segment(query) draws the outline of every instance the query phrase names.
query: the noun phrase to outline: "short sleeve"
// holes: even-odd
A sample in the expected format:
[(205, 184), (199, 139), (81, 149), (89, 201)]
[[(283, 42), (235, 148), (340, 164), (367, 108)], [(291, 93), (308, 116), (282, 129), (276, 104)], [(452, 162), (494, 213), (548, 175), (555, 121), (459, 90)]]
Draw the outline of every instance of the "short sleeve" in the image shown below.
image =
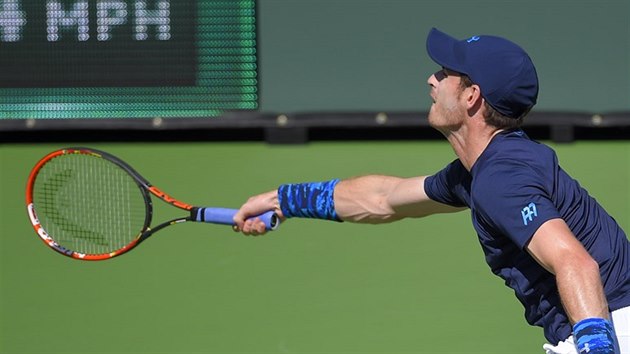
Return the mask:
[(424, 184), (425, 192), (432, 200), (455, 207), (461, 207), (468, 206), (464, 194), (467, 194), (466, 181), (470, 182), (470, 176), (459, 160), (455, 160), (440, 171), (433, 175), (426, 178)]

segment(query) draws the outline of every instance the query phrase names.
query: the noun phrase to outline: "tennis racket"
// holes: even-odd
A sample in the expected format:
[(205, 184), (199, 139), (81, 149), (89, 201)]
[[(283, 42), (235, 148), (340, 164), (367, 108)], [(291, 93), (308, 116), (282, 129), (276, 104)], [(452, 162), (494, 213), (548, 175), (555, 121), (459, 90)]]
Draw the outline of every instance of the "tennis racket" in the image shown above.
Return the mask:
[[(232, 219), (237, 209), (192, 206), (175, 199), (151, 184), (129, 165), (115, 156), (102, 151), (83, 147), (59, 149), (47, 155), (36, 164), (29, 176), (26, 192), (26, 200), (28, 215), (36, 232), (46, 245), (63, 255), (82, 260), (103, 260), (112, 258), (128, 252), (157, 231), (171, 225), (190, 221), (229, 225), (234, 224)], [(152, 226), (153, 202), (154, 197), (187, 213), (180, 217)], [(279, 225), (280, 219), (274, 212), (270, 211), (258, 216), (265, 223), (268, 230), (275, 230)]]

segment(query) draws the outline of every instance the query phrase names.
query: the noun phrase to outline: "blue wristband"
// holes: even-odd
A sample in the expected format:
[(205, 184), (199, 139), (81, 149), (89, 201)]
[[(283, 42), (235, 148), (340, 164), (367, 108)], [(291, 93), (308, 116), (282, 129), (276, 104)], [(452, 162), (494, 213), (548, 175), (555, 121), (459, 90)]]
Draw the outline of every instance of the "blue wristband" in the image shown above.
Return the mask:
[(278, 199), (283, 215), (288, 218), (295, 217), (313, 218), (337, 221), (341, 221), (337, 215), (335, 210), (333, 194), (335, 186), (339, 183), (340, 179), (335, 179), (330, 181), (321, 182), (281, 185), (278, 189)]
[(576, 323), (573, 328), (574, 336), (576, 345), (580, 353), (597, 354), (616, 354), (615, 348), (616, 338), (612, 324), (608, 320), (601, 318), (588, 318)]

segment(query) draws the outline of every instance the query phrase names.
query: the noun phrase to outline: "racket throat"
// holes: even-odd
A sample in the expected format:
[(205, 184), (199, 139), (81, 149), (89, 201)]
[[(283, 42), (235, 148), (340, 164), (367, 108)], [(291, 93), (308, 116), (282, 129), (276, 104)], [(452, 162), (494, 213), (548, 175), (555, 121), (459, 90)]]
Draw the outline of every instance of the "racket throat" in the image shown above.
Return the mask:
[(190, 210), (190, 219), (194, 221), (201, 222), (205, 222), (205, 218), (202, 211), (202, 210), (206, 208), (196, 207), (192, 207)]

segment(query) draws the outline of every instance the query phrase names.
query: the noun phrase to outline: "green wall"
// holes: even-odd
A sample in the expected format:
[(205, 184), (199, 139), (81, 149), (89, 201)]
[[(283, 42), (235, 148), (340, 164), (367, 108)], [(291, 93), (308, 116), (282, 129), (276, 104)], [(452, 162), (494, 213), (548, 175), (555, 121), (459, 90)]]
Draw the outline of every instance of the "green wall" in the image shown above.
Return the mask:
[(261, 110), (275, 112), (362, 110), (392, 111), (427, 110), (429, 103), (426, 78), (437, 69), (425, 53), (425, 39), (430, 27), (436, 27), (458, 38), (479, 34), (492, 34), (508, 37), (527, 49), (537, 66), (541, 87), (537, 109), (548, 111), (581, 111), (597, 113), (630, 109), (630, 0), (483, 0), (479, 1), (459, 0), (258, 0)]

